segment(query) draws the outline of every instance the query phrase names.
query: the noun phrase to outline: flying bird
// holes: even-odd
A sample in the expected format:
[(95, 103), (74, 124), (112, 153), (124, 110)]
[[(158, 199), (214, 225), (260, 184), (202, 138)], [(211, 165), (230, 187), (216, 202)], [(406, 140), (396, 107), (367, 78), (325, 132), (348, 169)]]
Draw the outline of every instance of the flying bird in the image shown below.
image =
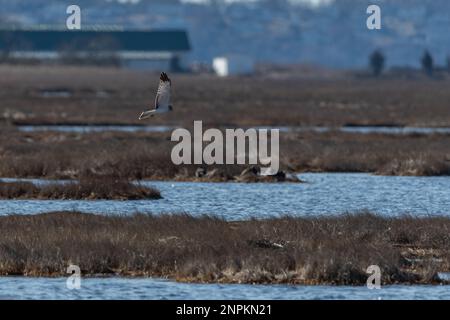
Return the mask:
[(160, 79), (158, 90), (156, 96), (154, 109), (142, 112), (140, 116), (139, 115), (139, 120), (147, 119), (157, 113), (164, 113), (174, 110), (170, 104), (171, 81), (165, 72), (161, 72)]

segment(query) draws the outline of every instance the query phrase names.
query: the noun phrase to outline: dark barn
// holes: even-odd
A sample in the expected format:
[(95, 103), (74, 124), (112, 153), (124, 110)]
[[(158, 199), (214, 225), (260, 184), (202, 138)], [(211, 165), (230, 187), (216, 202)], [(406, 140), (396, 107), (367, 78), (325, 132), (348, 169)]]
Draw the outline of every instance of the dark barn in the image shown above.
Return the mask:
[(120, 64), (121, 66), (133, 68), (178, 71), (183, 69), (185, 62), (185, 55), (191, 50), (187, 32), (182, 30), (137, 31), (99, 30), (83, 30), (79, 31), (63, 30), (0, 30), (0, 53), (3, 59), (11, 59), (18, 60), (22, 59), (44, 61), (53, 61), (57, 60), (66, 63), (76, 62), (80, 63), (109, 64)]

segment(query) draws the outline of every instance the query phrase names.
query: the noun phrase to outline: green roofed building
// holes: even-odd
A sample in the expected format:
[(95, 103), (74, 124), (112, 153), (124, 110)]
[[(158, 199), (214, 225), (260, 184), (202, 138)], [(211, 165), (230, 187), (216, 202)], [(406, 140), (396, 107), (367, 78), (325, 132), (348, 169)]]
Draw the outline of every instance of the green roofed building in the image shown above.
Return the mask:
[(191, 50), (187, 32), (182, 30), (160, 30), (156, 31), (134, 30), (61, 30), (28, 30), (22, 29), (12, 30), (0, 29), (0, 54), (4, 58), (45, 60), (78, 61), (93, 59), (100, 63), (109, 59), (114, 59), (123, 66), (133, 68), (167, 70), (182, 69), (185, 62), (185, 55)]

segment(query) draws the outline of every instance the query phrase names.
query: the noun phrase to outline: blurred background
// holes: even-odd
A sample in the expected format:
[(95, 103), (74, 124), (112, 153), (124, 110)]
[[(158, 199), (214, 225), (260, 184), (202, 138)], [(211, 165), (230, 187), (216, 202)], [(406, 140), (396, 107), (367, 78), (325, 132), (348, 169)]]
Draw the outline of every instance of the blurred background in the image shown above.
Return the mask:
[[(308, 65), (318, 68), (347, 69), (367, 69), (369, 57), (377, 50), (385, 57), (383, 67), (399, 72), (422, 67), (425, 51), (429, 53), (436, 68), (446, 69), (449, 63), (448, 33), (450, 2), (442, 0), (261, 0), (80, 0), (75, 3), (81, 7), (81, 30), (94, 32), (91, 36), (72, 35), (65, 39), (51, 32), (57, 30), (66, 30), (67, 2), (55, 0), (15, 1), (1, 0), (0, 25), (2, 29), (0, 44), (3, 60), (21, 57), (33, 62), (49, 57), (48, 53), (57, 52), (64, 63), (75, 63), (77, 51), (90, 50), (91, 63), (100, 64), (94, 58), (94, 53), (108, 54), (111, 59), (102, 59), (101, 64), (120, 64), (127, 67), (142, 69), (162, 69), (190, 72), (215, 72), (220, 75), (248, 73), (266, 71), (275, 65)], [(372, 4), (380, 5), (382, 15), (382, 30), (368, 30), (366, 26), (366, 8)], [(17, 32), (24, 29), (41, 31), (40, 35)], [(129, 36), (122, 31), (146, 31)], [(17, 30), (13, 35), (8, 30)]]

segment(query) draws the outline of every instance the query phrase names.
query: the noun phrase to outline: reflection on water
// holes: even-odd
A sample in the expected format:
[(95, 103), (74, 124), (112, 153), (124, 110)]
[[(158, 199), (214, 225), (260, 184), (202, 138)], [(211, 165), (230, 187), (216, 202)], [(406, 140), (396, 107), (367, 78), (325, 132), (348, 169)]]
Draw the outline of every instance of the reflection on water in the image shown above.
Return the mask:
[(35, 278), (13, 277), (0, 277), (0, 299), (153, 299), (193, 299), (198, 300), (221, 299), (253, 299), (272, 300), (290, 299), (294, 300), (309, 299), (363, 299), (367, 300), (390, 299), (450, 299), (450, 286), (385, 286), (378, 290), (370, 290), (363, 286), (359, 287), (349, 286), (301, 286), (279, 285), (235, 285), (213, 284), (186, 284), (157, 279), (145, 278), (136, 279), (126, 278), (82, 278), (80, 290), (69, 290), (66, 286), (66, 278)]
[(387, 215), (397, 215), (406, 213), (426, 215), (430, 214), (443, 215), (450, 215), (450, 177), (414, 177), (378, 176), (367, 174), (353, 174), (307, 173), (299, 176), (308, 183), (299, 184), (289, 183), (255, 183), (251, 184), (231, 183), (168, 182), (150, 181), (143, 183), (158, 188), (164, 198), (160, 200), (117, 201), (19, 200), (0, 200), (0, 214), (30, 214), (60, 210), (72, 210), (97, 213), (118, 214), (128, 214), (138, 212), (163, 213), (186, 212), (194, 215), (203, 214), (215, 214), (231, 220), (247, 219), (251, 217), (263, 217), (287, 214), (300, 215), (338, 214), (366, 210)]
[[(450, 134), (450, 127), (407, 127), (385, 126), (355, 126), (333, 127), (307, 126), (301, 127), (279, 126), (256, 126), (257, 129), (278, 129), (282, 132), (317, 132), (321, 133), (335, 131), (343, 132), (347, 133), (364, 134), (374, 133), (399, 135), (404, 134), (431, 134), (435, 133), (446, 134)], [(164, 126), (152, 125), (148, 126), (128, 125), (18, 125), (18, 129), (23, 132), (44, 131), (69, 132), (84, 133), (110, 131), (129, 132), (166, 132), (171, 131), (176, 128), (173, 126)]]

